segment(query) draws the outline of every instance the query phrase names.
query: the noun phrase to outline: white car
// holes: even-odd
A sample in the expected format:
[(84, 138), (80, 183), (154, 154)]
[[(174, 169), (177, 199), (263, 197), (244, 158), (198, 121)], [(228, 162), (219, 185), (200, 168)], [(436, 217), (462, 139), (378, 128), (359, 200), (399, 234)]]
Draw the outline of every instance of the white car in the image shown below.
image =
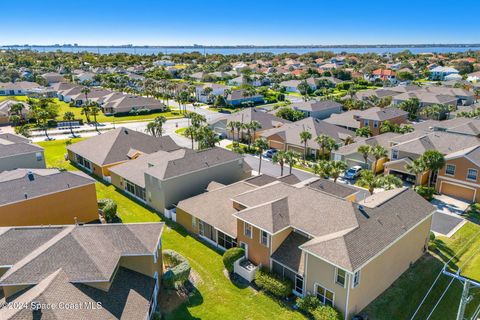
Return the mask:
[(359, 176), (362, 169), (362, 167), (360, 166), (354, 166), (345, 171), (344, 178), (347, 179), (351, 180), (355, 179)]

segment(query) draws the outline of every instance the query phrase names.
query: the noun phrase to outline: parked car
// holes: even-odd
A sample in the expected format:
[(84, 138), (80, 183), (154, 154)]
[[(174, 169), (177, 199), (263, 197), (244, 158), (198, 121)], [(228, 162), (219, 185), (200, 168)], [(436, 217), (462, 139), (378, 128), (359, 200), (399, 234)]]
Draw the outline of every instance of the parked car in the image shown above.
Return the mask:
[(362, 169), (362, 167), (360, 166), (354, 166), (350, 168), (345, 172), (344, 177), (346, 179), (352, 180), (358, 178)]
[(269, 150), (264, 151), (263, 156), (267, 158), (272, 158), (274, 154), (278, 152), (278, 150), (276, 149), (267, 149)]

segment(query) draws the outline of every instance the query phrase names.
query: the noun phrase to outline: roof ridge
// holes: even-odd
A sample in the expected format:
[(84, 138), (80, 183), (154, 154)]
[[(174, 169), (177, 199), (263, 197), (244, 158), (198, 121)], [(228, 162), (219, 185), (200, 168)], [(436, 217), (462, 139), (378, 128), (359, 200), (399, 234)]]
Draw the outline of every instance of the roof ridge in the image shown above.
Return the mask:
[(72, 225), (70, 226), (64, 226), (64, 230), (63, 230), (54, 236), (46, 242), (38, 247), (19, 261), (11, 268), (0, 277), (0, 283), (4, 282), (3, 281), (39, 256), (52, 246), (60, 241), (70, 234), (76, 227)]

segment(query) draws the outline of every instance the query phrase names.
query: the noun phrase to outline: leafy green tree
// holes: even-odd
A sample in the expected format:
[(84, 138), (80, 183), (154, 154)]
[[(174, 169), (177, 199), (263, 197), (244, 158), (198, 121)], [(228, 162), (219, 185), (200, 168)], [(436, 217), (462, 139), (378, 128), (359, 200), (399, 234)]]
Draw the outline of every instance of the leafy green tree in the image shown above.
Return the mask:
[(220, 139), (214, 130), (211, 129), (208, 125), (204, 125), (197, 129), (198, 148), (201, 150), (215, 147), (215, 144), (219, 142), (221, 140)]
[(420, 108), (420, 100), (417, 98), (411, 98), (405, 101), (404, 101), (398, 105), (398, 109), (399, 108), (409, 113), (408, 114), (409, 119), (413, 120), (417, 118), (417, 115)]
[(425, 168), (429, 170), (428, 186), (431, 186), (431, 181), (433, 173), (439, 170), (443, 167), (445, 166), (445, 159), (443, 154), (435, 150), (427, 150), (422, 154), (421, 159), (422, 162), (425, 167)]
[(287, 107), (282, 107), (284, 108), (280, 108), (276, 113), (276, 116), (283, 119), (294, 122), (297, 121), (301, 120), (305, 118), (305, 114), (299, 110), (295, 110), (291, 108)]
[(303, 97), (304, 101), (307, 101), (307, 99), (309, 92), (311, 89), (309, 85), (306, 80), (301, 82), (300, 82), (297, 87), (297, 89)]
[(370, 128), (368, 127), (360, 127), (362, 128), (358, 128), (355, 132), (356, 136), (363, 137), (368, 137), (372, 136), (372, 133)]
[(327, 160), (318, 160), (313, 166), (313, 170), (315, 174), (320, 176), (322, 178), (327, 178), (330, 176), (331, 168), (331, 162)]
[(14, 130), (16, 134), (22, 135), (23, 136), (27, 138), (31, 137), (31, 133), (30, 128), (28, 125), (23, 125), (21, 126), (16, 126)]

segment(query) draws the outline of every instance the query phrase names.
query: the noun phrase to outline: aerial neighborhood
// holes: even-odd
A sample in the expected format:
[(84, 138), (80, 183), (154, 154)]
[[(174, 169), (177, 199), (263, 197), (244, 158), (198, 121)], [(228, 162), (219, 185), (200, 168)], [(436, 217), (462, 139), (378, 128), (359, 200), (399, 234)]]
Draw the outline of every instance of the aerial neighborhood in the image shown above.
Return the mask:
[[(334, 52), (325, 49), (299, 53), (277, 53), (207, 54), (200, 49), (189, 52), (144, 54), (7, 49), (0, 51), (0, 319), (341, 319), (478, 319), (480, 266), (480, 51), (412, 53), (408, 50), (377, 53)], [(9, 307), (24, 304), (30, 308)]]

